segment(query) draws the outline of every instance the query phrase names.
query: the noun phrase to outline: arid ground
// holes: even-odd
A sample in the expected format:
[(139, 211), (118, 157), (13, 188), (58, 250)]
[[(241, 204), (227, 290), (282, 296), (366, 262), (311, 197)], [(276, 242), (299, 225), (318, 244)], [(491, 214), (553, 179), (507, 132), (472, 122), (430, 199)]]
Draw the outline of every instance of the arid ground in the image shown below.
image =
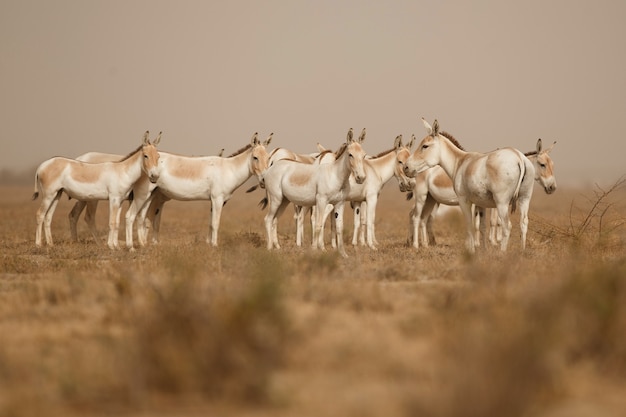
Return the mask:
[(206, 245), (210, 204), (206, 202), (168, 202), (164, 209), (159, 244), (140, 249), (112, 251), (105, 246), (108, 208), (101, 203), (97, 220), (101, 242), (94, 242), (81, 218), (78, 243), (71, 242), (67, 215), (74, 202), (63, 197), (53, 220), (54, 247), (34, 247), (36, 201), (31, 201), (32, 186), (0, 186), (0, 416), (217, 416), (232, 415), (267, 416), (623, 416), (626, 409), (626, 195), (623, 185), (584, 189), (560, 189), (551, 196), (536, 187), (531, 207), (527, 250), (522, 253), (516, 216), (507, 254), (488, 246), (470, 257), (464, 250), (464, 224), (458, 209), (443, 211), (435, 221), (437, 245), (414, 250), (406, 245), (410, 204), (392, 179), (382, 193), (376, 223), (379, 251), (350, 245), (353, 214), (345, 212), (345, 234), (349, 258), (342, 258), (329, 246), (328, 252), (296, 247), (293, 211), (288, 208), (278, 227), (282, 250), (266, 251), (262, 210), (256, 206), (263, 192), (245, 193), (242, 186), (223, 210), (218, 249)]

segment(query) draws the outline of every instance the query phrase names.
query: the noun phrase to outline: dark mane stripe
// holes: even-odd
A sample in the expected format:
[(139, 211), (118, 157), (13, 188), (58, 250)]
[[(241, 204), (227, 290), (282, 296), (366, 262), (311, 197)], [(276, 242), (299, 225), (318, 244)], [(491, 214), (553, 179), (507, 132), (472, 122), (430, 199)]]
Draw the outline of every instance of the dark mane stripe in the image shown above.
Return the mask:
[(537, 151), (536, 150), (532, 150), (534, 151), (530, 151), (523, 154), (526, 156), (532, 156), (537, 155)]
[(394, 151), (396, 149), (394, 148), (381, 152), (375, 156), (374, 156), (370, 159), (375, 159), (380, 158)]
[(121, 159), (117, 162), (121, 162), (124, 161), (128, 159), (136, 153), (141, 149), (142, 149), (143, 145), (139, 145), (138, 148), (137, 148)]
[(460, 144), (450, 133), (444, 131), (440, 131), (439, 134), (445, 137), (453, 143), (457, 148), (461, 150), (465, 150)]
[(336, 159), (339, 159), (340, 157), (346, 149), (347, 148), (347, 144), (345, 142), (339, 149), (336, 153)]
[(239, 155), (251, 148), (252, 146), (253, 145), (249, 144), (235, 152), (229, 156), (229, 158), (232, 157)]

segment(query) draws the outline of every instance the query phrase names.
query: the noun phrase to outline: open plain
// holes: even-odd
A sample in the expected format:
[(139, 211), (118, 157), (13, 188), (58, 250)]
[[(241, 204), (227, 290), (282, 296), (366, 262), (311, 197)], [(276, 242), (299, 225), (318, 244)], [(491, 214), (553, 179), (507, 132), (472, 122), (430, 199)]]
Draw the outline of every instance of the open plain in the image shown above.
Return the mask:
[(79, 242), (71, 242), (67, 215), (74, 202), (62, 197), (51, 227), (56, 246), (35, 248), (35, 215), (39, 202), (31, 200), (31, 186), (1, 186), (0, 208), (0, 416), (76, 416), (99, 415), (158, 416), (242, 415), (253, 416), (623, 416), (626, 409), (626, 193), (623, 182), (587, 189), (560, 189), (551, 196), (536, 187), (531, 205), (527, 250), (521, 252), (516, 215), (507, 253), (488, 246), (470, 257), (464, 250), (464, 224), (458, 209), (443, 210), (434, 222), (438, 245), (413, 249), (406, 245), (410, 205), (392, 179), (382, 192), (375, 227), (380, 250), (351, 246), (352, 214), (346, 210), (344, 235), (349, 258), (343, 259), (331, 247), (325, 252), (295, 247), (295, 226), (290, 207), (278, 223), (282, 250), (266, 251), (260, 190), (246, 195), (244, 184), (223, 209), (218, 248), (207, 246), (209, 202), (169, 202), (164, 207), (159, 244), (137, 249), (112, 251), (106, 248), (107, 206), (101, 203), (97, 220), (101, 241), (94, 243), (82, 219), (79, 224)]

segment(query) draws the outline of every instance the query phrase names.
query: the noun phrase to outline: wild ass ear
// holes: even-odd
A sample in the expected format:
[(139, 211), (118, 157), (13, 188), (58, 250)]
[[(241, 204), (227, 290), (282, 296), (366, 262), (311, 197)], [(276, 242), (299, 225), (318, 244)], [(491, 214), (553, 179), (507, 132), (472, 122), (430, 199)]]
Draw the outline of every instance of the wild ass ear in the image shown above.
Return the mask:
[(149, 140), (149, 131), (146, 131), (144, 134), (143, 139), (143, 143), (144, 145), (148, 145), (150, 143)]
[(427, 131), (428, 135), (432, 135), (433, 129), (431, 125), (422, 117), (422, 121)]
[(326, 151), (327, 149), (322, 145), (318, 142), (317, 144), (317, 148), (320, 153)]
[(363, 128), (363, 129), (359, 137), (358, 142), (361, 143), (365, 140), (366, 132), (366, 128)]
[(353, 141), (353, 128), (350, 128), (348, 132), (347, 137), (346, 143), (349, 143)]
[(410, 150), (412, 147), (416, 139), (415, 135), (413, 133), (412, 136), (411, 141), (407, 144), (407, 148)]
[(263, 143), (263, 146), (267, 146), (269, 145), (271, 141), (273, 136), (273, 131)]
[(260, 143), (258, 139), (258, 132), (255, 132), (252, 137), (251, 142), (252, 145), (256, 145)]
[(439, 134), (439, 124), (436, 118), (435, 120), (432, 127), (433, 130), (431, 134), (434, 138), (435, 137)]
[(537, 154), (541, 153), (542, 147), (542, 141), (540, 137), (537, 141), (536, 148), (536, 150)]
[(222, 157), (225, 149), (223, 147), (218, 154), (217, 156)]
[(394, 141), (394, 148), (396, 149), (400, 149), (402, 146), (402, 136), (401, 134), (397, 136)]
[(545, 154), (546, 153), (552, 152), (551, 151), (556, 144), (557, 143), (555, 140), (554, 142), (550, 147), (545, 150)]
[(154, 146), (155, 145), (158, 145), (159, 141), (160, 142), (162, 134), (162, 132), (159, 132), (159, 133), (156, 139), (152, 142)]

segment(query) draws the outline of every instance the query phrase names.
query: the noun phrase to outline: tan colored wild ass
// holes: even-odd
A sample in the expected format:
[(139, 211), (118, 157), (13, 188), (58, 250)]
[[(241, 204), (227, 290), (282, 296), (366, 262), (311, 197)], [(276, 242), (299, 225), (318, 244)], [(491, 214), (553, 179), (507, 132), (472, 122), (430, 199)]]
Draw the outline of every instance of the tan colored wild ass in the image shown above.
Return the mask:
[(265, 147), (271, 142), (272, 133), (263, 144), (258, 138), (258, 133), (255, 133), (248, 145), (226, 158), (214, 156), (191, 157), (162, 152), (159, 163), (160, 167), (160, 176), (154, 185), (144, 183), (148, 188), (135, 193), (133, 201), (126, 215), (126, 228), (127, 232), (126, 241), (127, 247), (132, 248), (132, 228), (136, 217), (138, 217), (138, 235), (140, 246), (147, 245), (147, 231), (145, 225), (145, 220), (151, 201), (158, 195), (152, 192), (157, 186), (160, 193), (160, 202), (153, 207), (155, 211), (161, 211), (164, 203), (170, 199), (183, 201), (202, 200), (211, 200), (211, 218), (206, 242), (217, 247), (218, 239), (218, 233), (223, 205), (231, 198), (234, 191), (254, 174), (261, 181), (261, 176), (268, 166), (268, 154)]
[(35, 191), (33, 195), (34, 200), (42, 193), (42, 201), (36, 215), (37, 225), (35, 242), (37, 246), (42, 246), (42, 230), (48, 245), (53, 245), (50, 227), (53, 215), (59, 199), (64, 191), (71, 198), (83, 201), (104, 200), (109, 200), (109, 235), (107, 245), (112, 249), (119, 249), (118, 236), (121, 204), (128, 196), (137, 181), (144, 172), (149, 180), (155, 182), (159, 176), (159, 155), (156, 146), (160, 140), (160, 135), (152, 144), (148, 138), (149, 132), (145, 132), (142, 145), (118, 162), (87, 163), (61, 157), (55, 157), (43, 162), (38, 168), (35, 177)]
[(487, 153), (467, 152), (462, 149), (459, 144), (440, 134), (437, 120), (432, 126), (422, 119), (428, 133), (411, 156), (406, 160), (404, 171), (407, 176), (415, 177), (419, 172), (439, 164), (452, 179), (454, 189), (458, 197), (460, 206), (466, 220), (467, 234), (467, 249), (474, 254), (476, 244), (472, 205), (485, 208), (495, 207), (504, 227), (501, 250), (506, 251), (511, 229), (509, 218), (509, 205), (519, 206), (522, 249), (525, 248), (528, 220), (528, 210), (532, 194), (532, 187), (535, 174), (533, 164), (518, 150), (511, 148), (505, 148)]
[[(324, 242), (322, 228), (325, 221), (333, 206), (341, 212), (345, 199), (350, 174), (353, 174), (357, 183), (365, 181), (366, 175), (363, 162), (365, 155), (360, 143), (365, 133), (361, 134), (360, 140), (354, 140), (352, 128), (347, 134), (347, 140), (337, 152), (335, 161), (321, 164), (306, 164), (290, 160), (280, 160), (275, 162), (263, 176), (267, 195), (266, 200), (269, 204), (268, 212), (265, 217), (265, 222), (268, 249), (279, 248), (276, 230), (277, 220), (290, 202), (298, 206), (316, 206), (315, 225), (313, 232), (314, 247), (324, 250)], [(343, 226), (343, 218), (337, 218), (338, 244), (338, 250), (342, 256), (347, 256), (341, 235)], [(328, 205), (332, 205), (329, 211)]]

